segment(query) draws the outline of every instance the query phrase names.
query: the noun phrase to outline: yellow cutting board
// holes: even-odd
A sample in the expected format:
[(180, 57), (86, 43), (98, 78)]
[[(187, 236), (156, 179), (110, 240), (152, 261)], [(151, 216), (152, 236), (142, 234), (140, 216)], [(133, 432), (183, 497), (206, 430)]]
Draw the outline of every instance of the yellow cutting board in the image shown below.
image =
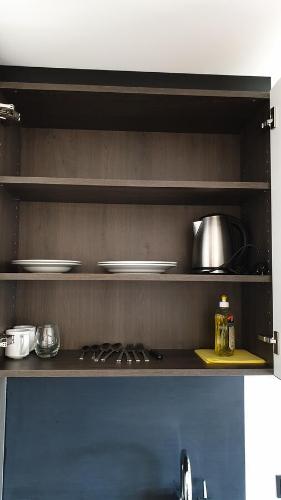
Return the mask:
[(253, 354), (246, 350), (240, 349), (236, 349), (232, 356), (220, 356), (216, 354), (214, 350), (210, 349), (198, 349), (194, 351), (205, 363), (210, 364), (253, 364), (257, 365), (266, 364), (265, 360)]

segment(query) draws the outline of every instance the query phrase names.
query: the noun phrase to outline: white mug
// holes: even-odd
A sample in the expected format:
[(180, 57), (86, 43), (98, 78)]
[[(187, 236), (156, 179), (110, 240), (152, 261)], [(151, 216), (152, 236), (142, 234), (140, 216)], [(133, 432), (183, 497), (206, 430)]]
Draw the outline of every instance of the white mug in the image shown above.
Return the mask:
[(35, 349), (36, 339), (36, 326), (30, 325), (17, 325), (13, 327), (13, 330), (22, 331), (28, 331), (29, 333), (29, 350), (30, 352), (34, 350)]
[(5, 355), (10, 358), (15, 359), (21, 359), (27, 356), (30, 352), (29, 347), (30, 338), (28, 330), (24, 330), (8, 329), (5, 335), (13, 337), (13, 342), (7, 345), (5, 349)]

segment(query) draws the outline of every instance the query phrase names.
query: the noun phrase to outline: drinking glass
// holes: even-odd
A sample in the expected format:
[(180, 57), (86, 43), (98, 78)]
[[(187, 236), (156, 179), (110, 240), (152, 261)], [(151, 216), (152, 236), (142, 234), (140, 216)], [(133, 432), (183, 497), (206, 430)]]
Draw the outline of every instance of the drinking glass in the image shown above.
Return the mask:
[(36, 332), (36, 338), (35, 351), (39, 358), (50, 358), (56, 356), (59, 350), (60, 346), (60, 338), (58, 326), (55, 324), (45, 324), (47, 325), (38, 326)]

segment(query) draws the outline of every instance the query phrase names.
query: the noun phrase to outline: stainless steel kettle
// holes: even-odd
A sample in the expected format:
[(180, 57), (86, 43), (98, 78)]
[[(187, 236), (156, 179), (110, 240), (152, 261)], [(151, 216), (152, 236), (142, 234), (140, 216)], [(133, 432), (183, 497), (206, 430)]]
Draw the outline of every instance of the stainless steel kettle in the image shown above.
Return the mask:
[[(193, 222), (194, 241), (193, 244), (192, 271), (200, 273), (229, 273), (233, 259), (240, 253), (240, 257), (247, 244), (247, 235), (244, 227), (240, 220), (232, 216), (220, 214), (214, 214), (202, 217), (201, 219)], [(239, 237), (238, 243), (233, 228), (238, 229)]]

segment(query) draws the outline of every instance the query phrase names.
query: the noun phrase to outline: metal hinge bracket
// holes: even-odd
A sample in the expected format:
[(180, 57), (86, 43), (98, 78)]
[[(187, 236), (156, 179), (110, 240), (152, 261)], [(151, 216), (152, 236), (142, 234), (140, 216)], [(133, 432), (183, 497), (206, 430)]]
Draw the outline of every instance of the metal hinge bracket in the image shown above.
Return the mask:
[(274, 107), (273, 106), (270, 110), (270, 116), (268, 119), (261, 123), (261, 128), (264, 129), (268, 129), (266, 128), (272, 129), (276, 128), (277, 125), (276, 120), (276, 108)]
[(15, 106), (12, 104), (0, 103), (0, 120), (13, 120), (19, 122), (20, 120), (20, 114), (15, 110)]
[(275, 331), (274, 331), (272, 337), (262, 336), (263, 335), (258, 335), (258, 339), (263, 342), (268, 343), (273, 345), (273, 350), (274, 354), (279, 354), (279, 332)]

